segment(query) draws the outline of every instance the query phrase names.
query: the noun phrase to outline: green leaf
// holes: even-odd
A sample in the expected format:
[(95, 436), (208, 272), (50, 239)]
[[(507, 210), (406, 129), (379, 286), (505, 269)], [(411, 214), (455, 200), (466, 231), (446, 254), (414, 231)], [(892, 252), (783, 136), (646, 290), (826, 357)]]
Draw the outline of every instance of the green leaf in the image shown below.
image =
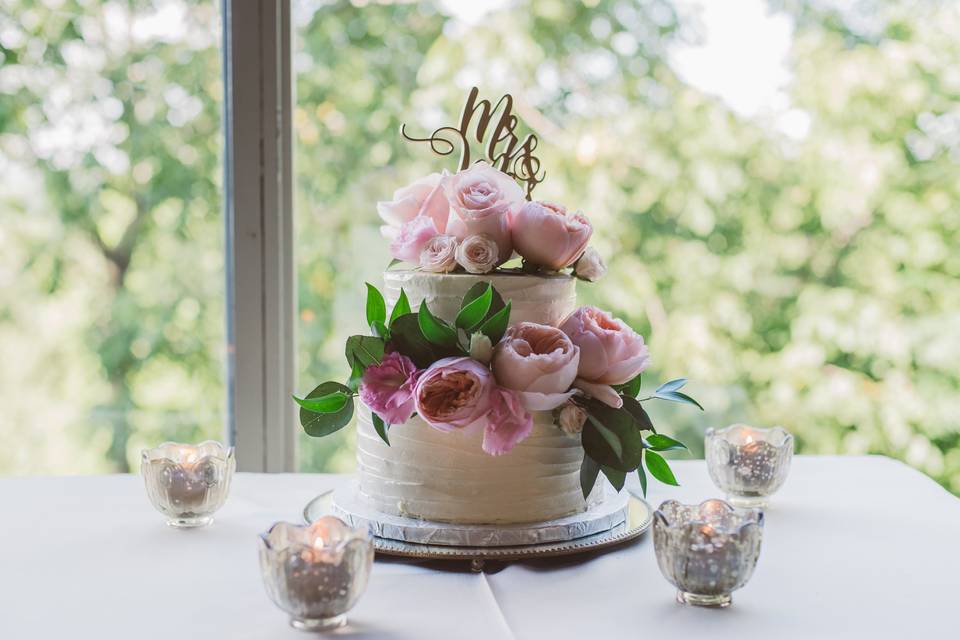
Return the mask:
[(355, 335), (349, 337), (346, 342), (345, 349), (345, 356), (352, 371), (355, 367), (355, 364), (359, 364), (362, 371), (369, 366), (380, 363), (383, 357), (385, 348), (385, 342), (382, 337), (368, 336)]
[(403, 261), (399, 259), (393, 258), (389, 263), (386, 269), (386, 270), (390, 270), (393, 267), (399, 264), (403, 263)]
[(411, 313), (411, 308), (405, 291), (401, 288), (399, 297), (391, 313), (389, 324), (391, 327), (396, 319), (403, 315)]
[(351, 366), (351, 374), (345, 385), (353, 392), (356, 393), (362, 381), (362, 377), (365, 369), (358, 362), (354, 362)]
[(702, 411), (705, 409), (695, 400), (691, 397), (679, 391), (667, 391), (665, 392), (655, 392), (653, 397), (660, 399), (675, 402), (689, 404), (696, 406)]
[(675, 439), (665, 435), (655, 433), (648, 437), (647, 440), (649, 447), (655, 451), (687, 450), (687, 447), (683, 443)]
[(626, 473), (607, 466), (602, 466), (601, 470), (606, 477), (618, 492), (622, 489), (625, 483)]
[(490, 308), (492, 300), (492, 285), (488, 283), (484, 291), (480, 296), (469, 302), (468, 303), (465, 295), (464, 303), (457, 315), (455, 321), (455, 326), (469, 333), (482, 323)]
[[(307, 434), (313, 437), (322, 437), (333, 433), (347, 425), (351, 421), (354, 411), (354, 402), (351, 396), (340, 410), (334, 413), (318, 413), (310, 411), (301, 407), (299, 414), (300, 423)], [(349, 395), (351, 394), (350, 389), (344, 385), (332, 381), (323, 383), (307, 394), (306, 399), (311, 399), (326, 396), (338, 392)]]
[(420, 306), (418, 316), (418, 322), (423, 336), (431, 343), (444, 347), (457, 346), (457, 335), (456, 331), (444, 322), (433, 315), (428, 308), (426, 301), (423, 301)]
[(386, 322), (386, 304), (384, 298), (377, 288), (366, 282), (367, 291), (366, 310), (366, 318), (368, 326), (373, 326), (378, 323), (382, 325)]
[(424, 337), (420, 328), (417, 314), (409, 313), (398, 317), (391, 323), (391, 344), (398, 352), (408, 357), (420, 368), (425, 368), (437, 359), (437, 355), (434, 346)]
[(652, 475), (663, 483), (674, 486), (680, 486), (676, 479), (666, 460), (660, 455), (648, 449), (645, 455), (647, 468)]
[(662, 384), (656, 389), (655, 393), (663, 392), (676, 391), (683, 387), (688, 381), (686, 378), (678, 378), (666, 382)]
[(335, 413), (341, 410), (345, 405), (352, 394), (346, 393), (339, 390), (329, 394), (312, 398), (306, 398), (302, 399), (292, 396), (296, 403), (308, 411), (319, 413)]
[(600, 464), (608, 466), (619, 471), (630, 472), (637, 468), (642, 460), (643, 444), (641, 433), (636, 427), (633, 417), (624, 409), (615, 409), (596, 401), (587, 404), (588, 419), (584, 426), (582, 437), (583, 446), (588, 455)]
[(465, 307), (478, 298), (483, 295), (488, 285), (491, 287), (491, 303), (484, 320), (488, 319), (506, 306), (502, 296), (490, 282), (478, 282), (471, 287), (464, 296), (461, 302), (461, 308)]
[(386, 325), (382, 322), (375, 322), (371, 324), (371, 330), (374, 336), (385, 340), (389, 340), (390, 334), (389, 330)]
[(601, 468), (590, 456), (585, 453), (580, 468), (580, 480), (581, 488), (585, 501), (594, 487)]
[(634, 419), (639, 429), (644, 430), (656, 431), (649, 416), (641, 404), (636, 398), (629, 396), (622, 396), (623, 404), (623, 409), (629, 412)]
[(647, 493), (647, 478), (646, 474), (642, 465), (637, 467), (637, 472), (643, 496), (646, 497)]
[(638, 375), (626, 383), (617, 387), (616, 387), (620, 394), (625, 397), (636, 398), (640, 391), (641, 385), (641, 376), (639, 373)]
[(373, 425), (376, 432), (387, 445), (390, 446), (390, 444), (387, 433), (390, 425), (385, 423), (381, 417), (378, 414), (371, 412)]
[(480, 326), (478, 331), (490, 338), (492, 344), (496, 345), (502, 338), (508, 326), (512, 302), (507, 302), (504, 308), (499, 311), (488, 319)]

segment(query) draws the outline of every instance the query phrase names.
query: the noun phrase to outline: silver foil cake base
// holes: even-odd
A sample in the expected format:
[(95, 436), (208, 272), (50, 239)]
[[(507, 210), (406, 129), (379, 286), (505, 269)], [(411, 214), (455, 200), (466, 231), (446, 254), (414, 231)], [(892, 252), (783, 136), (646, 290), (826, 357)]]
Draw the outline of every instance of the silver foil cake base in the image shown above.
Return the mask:
[[(416, 559), (469, 560), (474, 571), (482, 571), (485, 560), (506, 561), (577, 554), (599, 550), (628, 542), (641, 536), (652, 524), (652, 510), (645, 500), (625, 491), (619, 496), (623, 518), (613, 517), (607, 521), (615, 521), (605, 530), (600, 530), (580, 536), (546, 542), (497, 545), (451, 544), (421, 543), (379, 536), (375, 532), (378, 520), (369, 521), (374, 533), (374, 546), (377, 554)], [(328, 492), (311, 500), (304, 509), (304, 518), (309, 524), (324, 515), (337, 515), (343, 519), (346, 515), (336, 507), (335, 498), (357, 490), (354, 485), (336, 493)], [(492, 533), (491, 528), (502, 532), (514, 528), (485, 525), (453, 525), (401, 518), (410, 522), (409, 530), (422, 532), (452, 527), (477, 532), (470, 539), (482, 539)], [(534, 525), (521, 525), (528, 530), (545, 526), (558, 526), (550, 523), (538, 523)], [(577, 532), (591, 529), (566, 527), (567, 534), (573, 535)], [(600, 522), (589, 511), (579, 515)], [(392, 519), (397, 517), (380, 514), (383, 518)], [(503, 541), (502, 536), (494, 537)], [(507, 533), (508, 538), (515, 534)], [(606, 488), (612, 494), (612, 489)]]

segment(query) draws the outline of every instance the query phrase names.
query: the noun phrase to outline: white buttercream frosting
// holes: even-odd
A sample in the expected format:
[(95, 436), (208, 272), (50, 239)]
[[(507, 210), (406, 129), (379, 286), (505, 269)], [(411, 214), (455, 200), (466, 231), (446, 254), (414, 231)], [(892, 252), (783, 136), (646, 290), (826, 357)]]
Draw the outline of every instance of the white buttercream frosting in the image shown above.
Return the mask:
[[(533, 434), (503, 456), (490, 456), (481, 450), (482, 433), (445, 433), (434, 429), (418, 418), (389, 428), (390, 447), (381, 440), (372, 426), (369, 409), (361, 405), (358, 414), (358, 472), (361, 495), (383, 513), (445, 522), (500, 524), (534, 522), (554, 519), (587, 509), (578, 478), (583, 452), (578, 436), (569, 436), (555, 426), (550, 412), (535, 412)], [(491, 282), (506, 300), (512, 300), (511, 324), (528, 321), (557, 326), (576, 306), (575, 281), (570, 275), (546, 277), (521, 274), (480, 276), (457, 274), (439, 274), (405, 271), (385, 272), (385, 297), (391, 309), (403, 288), (415, 312), (424, 298), (433, 313), (446, 321), (454, 320), (464, 293), (477, 282)], [(589, 500), (597, 500), (602, 493), (596, 489)]]

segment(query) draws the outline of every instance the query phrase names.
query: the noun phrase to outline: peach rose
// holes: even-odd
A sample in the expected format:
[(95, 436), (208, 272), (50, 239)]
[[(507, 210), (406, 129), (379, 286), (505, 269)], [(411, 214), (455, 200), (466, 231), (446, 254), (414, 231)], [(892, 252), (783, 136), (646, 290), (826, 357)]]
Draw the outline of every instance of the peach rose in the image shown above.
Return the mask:
[(461, 240), (471, 235), (484, 234), (493, 239), (498, 247), (498, 265), (508, 260), (512, 254), (511, 234), (509, 220), (513, 212), (521, 206), (524, 200), (524, 192), (513, 179), (482, 161), (476, 163), (469, 168), (447, 177), (442, 182), (452, 212), (447, 231)]
[(417, 414), (431, 426), (441, 431), (454, 431), (485, 425), (491, 405), (491, 391), (495, 386), (492, 375), (485, 365), (466, 357), (454, 357), (438, 360), (421, 374), (414, 387), (414, 399)]
[(449, 216), (449, 206), (441, 184), (445, 174), (435, 173), (420, 179), (409, 185), (395, 191), (392, 201), (377, 202), (377, 212), (386, 224), (381, 227), (381, 233), (387, 238), (391, 240), (397, 236), (402, 226), (417, 217), (424, 216), (431, 218), (440, 234), (445, 232)]
[(592, 247), (588, 247), (575, 264), (574, 273), (576, 276), (590, 282), (595, 282), (606, 274), (607, 268), (598, 252)]
[(577, 378), (573, 385), (591, 396), (611, 406), (618, 408), (622, 406), (622, 400), (611, 386), (628, 382), (645, 369), (649, 363), (649, 353), (642, 337), (620, 320), (590, 305), (575, 310), (559, 327), (581, 351)]
[(492, 362), (492, 369), (499, 385), (520, 392), (523, 405), (529, 410), (550, 410), (566, 402), (575, 393), (569, 389), (577, 376), (581, 350), (559, 329), (545, 325), (528, 322), (522, 322), (509, 328), (501, 341), (495, 347)]
[(592, 225), (581, 212), (569, 213), (564, 207), (552, 203), (531, 201), (525, 204), (513, 217), (511, 235), (514, 248), (527, 262), (552, 270), (558, 270), (572, 265), (583, 253), (592, 234)]

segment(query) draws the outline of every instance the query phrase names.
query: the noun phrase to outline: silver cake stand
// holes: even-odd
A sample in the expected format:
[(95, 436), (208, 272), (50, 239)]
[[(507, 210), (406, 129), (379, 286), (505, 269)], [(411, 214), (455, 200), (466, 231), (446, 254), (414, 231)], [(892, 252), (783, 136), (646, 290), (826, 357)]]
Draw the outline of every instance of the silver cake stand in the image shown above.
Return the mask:
[(564, 556), (597, 551), (626, 543), (641, 536), (652, 524), (652, 509), (642, 498), (628, 493), (616, 494), (609, 486), (603, 500), (583, 513), (548, 522), (525, 525), (455, 525), (394, 516), (373, 510), (358, 498), (356, 484), (352, 483), (337, 490), (321, 494), (306, 504), (303, 515), (308, 524), (325, 515), (336, 515), (354, 526), (367, 526), (372, 533), (375, 550), (382, 555), (413, 559), (469, 561), (472, 571), (482, 571), (486, 561), (512, 561), (536, 558)]

